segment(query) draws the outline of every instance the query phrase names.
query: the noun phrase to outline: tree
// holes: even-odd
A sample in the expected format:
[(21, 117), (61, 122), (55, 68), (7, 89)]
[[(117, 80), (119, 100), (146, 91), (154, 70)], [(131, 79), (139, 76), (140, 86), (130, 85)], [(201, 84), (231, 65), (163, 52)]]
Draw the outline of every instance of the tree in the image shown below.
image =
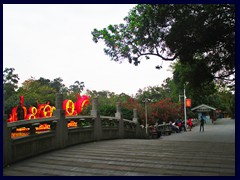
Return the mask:
[(14, 94), (18, 87), (18, 81), (20, 80), (17, 74), (14, 74), (15, 69), (13, 68), (5, 68), (5, 70), (3, 72), (3, 84), (4, 96), (5, 100), (6, 100)]
[(44, 103), (50, 102), (51, 105), (55, 105), (55, 100), (57, 91), (53, 88), (50, 85), (50, 80), (44, 78), (40, 78), (37, 80), (33, 79), (35, 78), (31, 78), (27, 80), (25, 80), (22, 84), (22, 85), (17, 92), (18, 96), (23, 95), (25, 100), (25, 105), (28, 107), (33, 106), (37, 107), (37, 103), (41, 104)]
[(176, 103), (172, 102), (169, 98), (166, 98), (158, 102), (152, 103), (150, 104), (153, 117), (160, 123), (172, 121), (172, 122), (176, 121), (176, 120), (179, 116), (180, 111), (180, 107), (178, 103)]
[(64, 92), (65, 88), (66, 88), (64, 84), (62, 83), (63, 81), (63, 79), (59, 77), (60, 78), (55, 78), (54, 80), (50, 82), (50, 86), (55, 89), (56, 89), (57, 92), (61, 92), (59, 91)]
[(210, 81), (214, 79), (225, 81), (225, 83), (232, 83), (235, 79), (235, 6), (227, 4), (160, 4), (141, 4), (132, 9), (124, 19), (126, 23), (117, 25), (110, 25), (106, 28), (99, 30), (95, 29), (92, 31), (93, 41), (97, 43), (100, 40), (104, 40), (106, 47), (104, 51), (112, 60), (117, 61), (128, 59), (129, 63), (133, 63), (137, 66), (140, 62), (140, 57), (145, 56), (147, 60), (152, 56), (157, 56), (161, 60), (172, 61), (179, 58), (180, 63), (186, 65), (191, 66), (195, 64), (201, 64), (207, 71), (203, 71), (204, 76), (201, 76), (201, 82)]
[(234, 94), (230, 91), (226, 90), (222, 90), (224, 91), (221, 91), (216, 94), (217, 98), (220, 103), (219, 103), (221, 106), (217, 108), (220, 109), (226, 112), (231, 118), (235, 118), (235, 94)]
[(189, 65), (184, 65), (182, 64), (178, 61), (174, 62), (171, 67), (173, 70), (173, 80), (176, 88), (175, 89), (179, 95), (183, 95), (184, 86), (187, 93), (187, 97), (192, 99), (192, 102), (193, 106), (198, 105), (202, 103), (207, 103), (208, 99), (208, 97), (217, 92), (217, 88), (215, 82), (211, 80), (207, 81), (202, 81), (202, 76), (205, 76), (205, 80), (206, 79), (211, 77), (207, 76), (208, 73), (203, 73), (208, 71), (208, 70), (201, 61), (191, 66)]
[(3, 84), (4, 102), (4, 107), (5, 113), (10, 114), (13, 106), (17, 106), (19, 101), (19, 97), (16, 94), (16, 90), (17, 92), (19, 78), (17, 74), (14, 73), (15, 69), (13, 68), (5, 68), (3, 72)]
[[(116, 110), (116, 106), (117, 102), (121, 102), (122, 104), (122, 109), (123, 117), (127, 119), (132, 119), (133, 117), (133, 109), (132, 109), (128, 106), (129, 102), (130, 96), (124, 93), (118, 94), (113, 93), (115, 92), (105, 91), (107, 90), (100, 91), (92, 90), (92, 91), (88, 89), (86, 94), (90, 96), (90, 99), (98, 97), (99, 110), (101, 115), (110, 116), (115, 116)], [(124, 105), (128, 104), (127, 105), (127, 106)]]
[(139, 117), (138, 122), (141, 124), (146, 124), (144, 123), (145, 119), (145, 113), (144, 106), (143, 102), (140, 101), (136, 99), (130, 97), (130, 98), (126, 99), (128, 100), (122, 103), (122, 109), (123, 117), (128, 119), (132, 119), (133, 117), (133, 109), (137, 109), (138, 119)]
[(152, 102), (156, 102), (161, 100), (167, 98), (171, 99), (171, 101), (176, 102), (178, 102), (178, 94), (177, 87), (172, 78), (168, 78), (164, 80), (164, 82), (160, 85), (162, 86), (152, 86), (146, 87), (142, 89), (139, 89), (135, 96), (135, 98), (139, 100), (141, 102), (145, 100), (145, 98), (151, 99)]
[(75, 81), (73, 85), (69, 85), (71, 86), (69, 88), (71, 92), (77, 93), (81, 93), (84, 88), (85, 87), (84, 82)]
[(50, 80), (42, 77), (40, 77), (37, 81), (42, 85), (49, 85), (50, 84)]

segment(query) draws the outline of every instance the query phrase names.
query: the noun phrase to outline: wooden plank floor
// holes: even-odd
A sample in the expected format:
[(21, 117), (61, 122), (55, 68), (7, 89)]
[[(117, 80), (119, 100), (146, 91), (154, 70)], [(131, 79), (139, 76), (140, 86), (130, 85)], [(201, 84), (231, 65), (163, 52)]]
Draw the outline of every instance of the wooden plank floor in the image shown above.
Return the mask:
[[(164, 136), (157, 140), (125, 139), (111, 140), (82, 144), (40, 155), (12, 165), (3, 169), (3, 176), (160, 176), (168, 175), (179, 176), (235, 176), (235, 139), (232, 139), (232, 134), (236, 133), (232, 123), (224, 126), (227, 130), (223, 136), (230, 139), (216, 140), (217, 130), (222, 124), (205, 126), (205, 132), (200, 134), (198, 126), (190, 132), (184, 132), (180, 134), (175, 134), (168, 136)], [(235, 131), (229, 131), (232, 127)]]

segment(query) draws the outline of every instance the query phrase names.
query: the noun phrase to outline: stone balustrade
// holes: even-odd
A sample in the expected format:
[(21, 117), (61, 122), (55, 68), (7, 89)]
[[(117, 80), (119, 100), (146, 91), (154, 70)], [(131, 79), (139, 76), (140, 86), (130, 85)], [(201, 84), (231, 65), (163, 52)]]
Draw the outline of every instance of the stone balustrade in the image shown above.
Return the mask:
[[(134, 116), (133, 120), (123, 119), (121, 109), (121, 103), (117, 103), (115, 117), (100, 116), (98, 108), (98, 99), (93, 97), (92, 104), (92, 108), (90, 116), (65, 116), (65, 112), (62, 108), (63, 96), (62, 94), (56, 94), (56, 109), (52, 117), (48, 118), (35, 119), (31, 120), (20, 120), (15, 122), (7, 123), (6, 117), (4, 120), (3, 127), (4, 152), (3, 155), (4, 157), (3, 166), (6, 166), (26, 158), (34, 156), (46, 152), (63, 148), (77, 144), (88, 142), (111, 139), (126, 138), (147, 138), (147, 136), (144, 129), (140, 128), (137, 119), (137, 112), (135, 108), (134, 112)], [(25, 127), (30, 129), (30, 132), (27, 136), (12, 138), (11, 134), (15, 129)], [(47, 131), (37, 132), (36, 129), (41, 124), (47, 124), (51, 128)], [(73, 127), (68, 127), (68, 122), (73, 122), (78, 125)]]
[[(146, 129), (140, 127), (138, 120), (137, 109), (133, 109), (133, 120), (122, 119), (121, 102), (117, 102), (115, 117), (101, 116), (98, 109), (98, 98), (92, 98), (92, 109), (89, 116), (65, 116), (65, 111), (62, 109), (63, 95), (58, 93), (56, 96), (55, 110), (52, 117), (46, 118), (27, 120), (21, 120), (14, 122), (7, 123), (7, 119), (4, 115), (3, 126), (3, 166), (6, 166), (21, 160), (47, 152), (67, 147), (78, 144), (89, 142), (112, 139), (129, 138), (134, 138), (141, 139), (150, 138), (149, 133), (146, 134)], [(17, 129), (22, 127), (29, 128), (28, 135), (14, 138), (10, 135)], [(40, 127), (38, 126), (44, 124), (50, 127), (50, 129), (46, 131), (36, 131), (36, 127)], [(164, 124), (159, 127), (163, 130), (169, 126), (169, 124)], [(76, 124), (77, 125), (68, 127), (69, 122)]]

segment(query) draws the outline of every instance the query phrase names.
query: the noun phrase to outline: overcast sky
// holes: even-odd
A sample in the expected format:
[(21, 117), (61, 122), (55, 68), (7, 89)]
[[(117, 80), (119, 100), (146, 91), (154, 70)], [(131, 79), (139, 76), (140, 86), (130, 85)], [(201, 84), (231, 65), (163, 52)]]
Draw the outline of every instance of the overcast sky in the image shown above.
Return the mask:
[(139, 89), (149, 86), (161, 85), (163, 81), (168, 77), (172, 77), (172, 73), (169, 69), (170, 62), (163, 62), (163, 67), (160, 71), (154, 67), (162, 63), (161, 59), (152, 57), (148, 60), (143, 59), (138, 67), (127, 62), (119, 63), (110, 60), (109, 56), (105, 55), (103, 51), (104, 43), (93, 43), (91, 32), (94, 28), (102, 29), (111, 24), (117, 24), (124, 23), (123, 19), (135, 5), (131, 4), (122, 5), (107, 5), (105, 4), (91, 5), (80, 4), (76, 5), (67, 4), (57, 5), (51, 4), (41, 5), (33, 4), (29, 5), (25, 4), (3, 4), (3, 70), (6, 68), (15, 68), (15, 73), (20, 77), (20, 84), (31, 77), (38, 79), (41, 77), (52, 80), (59, 77), (63, 78), (63, 83), (68, 87), (73, 84), (76, 80), (85, 82), (85, 89), (95, 90), (99, 91), (103, 90), (107, 90), (118, 94), (122, 92), (131, 95), (135, 95)]

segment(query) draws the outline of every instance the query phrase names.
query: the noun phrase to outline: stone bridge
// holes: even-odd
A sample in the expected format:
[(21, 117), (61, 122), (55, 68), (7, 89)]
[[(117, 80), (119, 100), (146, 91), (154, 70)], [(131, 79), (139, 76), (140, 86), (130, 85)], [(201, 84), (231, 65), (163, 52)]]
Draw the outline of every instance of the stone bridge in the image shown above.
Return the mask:
[[(205, 124), (205, 132), (199, 132), (199, 126), (196, 126), (190, 131), (173, 134), (169, 136), (163, 136), (159, 139), (135, 139), (131, 138), (107, 139), (103, 141), (89, 141), (85, 143), (76, 144), (73, 146), (66, 145), (64, 149), (57, 148), (53, 151), (41, 154), (37, 156), (16, 162), (5, 167), (3, 170), (3, 176), (163, 176), (167, 175), (174, 176), (235, 176), (235, 120), (229, 119), (218, 119), (214, 124)], [(102, 128), (102, 136), (95, 139), (101, 139), (105, 136)], [(79, 134), (76, 138), (80, 138)], [(94, 134), (92, 138), (94, 139)]]
[[(63, 97), (62, 94), (57, 94), (56, 99), (56, 109), (54, 112), (53, 116), (54, 117), (28, 120), (21, 120), (14, 122), (8, 123), (4, 119), (3, 128), (3, 139), (4, 143), (3, 154), (3, 165), (4, 167), (11, 164), (36, 155), (50, 151), (56, 150), (83, 143), (103, 140), (128, 138), (147, 138), (146, 131), (140, 127), (137, 117), (137, 109), (132, 110), (134, 112), (132, 120), (123, 119), (121, 109), (121, 103), (117, 103), (115, 117), (100, 116), (98, 109), (98, 99), (94, 98), (92, 102), (91, 116), (65, 116), (65, 112), (62, 108)], [(27, 136), (14, 138), (11, 135), (13, 131), (22, 127), (29, 128), (31, 133)], [(50, 130), (47, 131), (37, 132), (36, 129), (41, 123), (50, 126)], [(75, 127), (68, 127), (68, 122), (73, 122), (78, 125)]]

